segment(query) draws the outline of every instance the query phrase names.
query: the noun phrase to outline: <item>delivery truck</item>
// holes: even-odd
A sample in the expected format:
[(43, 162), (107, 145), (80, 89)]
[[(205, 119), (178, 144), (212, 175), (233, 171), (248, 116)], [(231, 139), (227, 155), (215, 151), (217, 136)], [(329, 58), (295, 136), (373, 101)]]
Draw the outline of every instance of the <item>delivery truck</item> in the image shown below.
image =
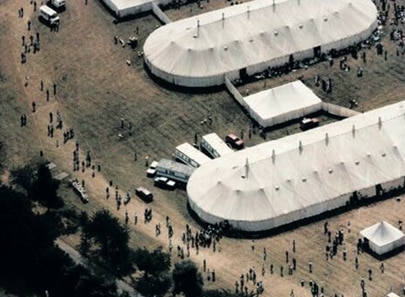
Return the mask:
[(54, 26), (55, 25), (59, 24), (60, 20), (58, 15), (56, 11), (45, 5), (42, 5), (40, 8), (40, 18), (41, 18), (50, 25)]

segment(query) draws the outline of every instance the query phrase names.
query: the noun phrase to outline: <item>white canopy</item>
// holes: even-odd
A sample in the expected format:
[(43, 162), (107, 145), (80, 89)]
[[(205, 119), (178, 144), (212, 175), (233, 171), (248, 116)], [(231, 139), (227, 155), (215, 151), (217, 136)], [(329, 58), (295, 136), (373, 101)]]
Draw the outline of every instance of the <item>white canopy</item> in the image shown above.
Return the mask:
[(216, 223), (226, 219), (235, 228), (247, 231), (258, 231), (271, 229), (297, 220), (314, 216), (345, 205), (355, 196), (366, 198), (376, 195), (376, 185), (380, 184), (383, 189), (388, 190), (398, 187), (403, 187), (405, 172), (405, 101), (345, 119), (341, 121), (248, 148), (210, 161), (196, 170), (190, 178), (187, 188), (190, 207), (204, 222)]
[(167, 4), (172, 0), (102, 0), (112, 11), (118, 18), (123, 18), (135, 15), (144, 12), (152, 10), (152, 2), (155, 2), (157, 4)]
[(322, 102), (314, 93), (299, 80), (293, 82), (268, 90), (263, 91), (246, 97), (244, 97), (245, 104), (243, 104), (247, 109), (251, 117), (257, 121), (262, 127), (268, 127), (305, 116), (306, 115), (322, 110)]
[(390, 224), (384, 221), (375, 224), (360, 231), (360, 235), (368, 240), (370, 249), (379, 255), (384, 254), (402, 246), (405, 244), (404, 237), (405, 239), (404, 233)]
[(323, 53), (333, 49), (341, 49), (362, 41), (369, 37), (377, 25), (377, 9), (371, 0), (275, 0), (274, 4), (267, 0), (255, 0), (177, 21), (161, 27), (150, 34), (144, 45), (144, 54), (145, 62), (154, 75), (176, 85), (191, 87), (205, 87), (223, 84), (225, 75), (232, 80), (239, 78), (244, 71), (249, 75), (261, 72), (269, 67), (282, 65), (288, 62), (291, 54), (296, 61), (314, 56), (315, 47)]

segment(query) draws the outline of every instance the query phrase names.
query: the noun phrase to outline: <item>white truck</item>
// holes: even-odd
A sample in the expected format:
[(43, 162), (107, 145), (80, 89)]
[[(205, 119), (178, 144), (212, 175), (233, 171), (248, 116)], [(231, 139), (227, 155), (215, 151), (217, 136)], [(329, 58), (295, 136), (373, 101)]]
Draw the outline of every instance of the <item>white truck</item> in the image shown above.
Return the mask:
[(45, 21), (51, 25), (55, 25), (59, 23), (60, 21), (59, 17), (56, 11), (45, 5), (42, 5), (40, 8), (40, 17), (45, 20)]
[(50, 2), (51, 6), (52, 6), (58, 10), (62, 10), (65, 9), (66, 4), (66, 0), (51, 0)]

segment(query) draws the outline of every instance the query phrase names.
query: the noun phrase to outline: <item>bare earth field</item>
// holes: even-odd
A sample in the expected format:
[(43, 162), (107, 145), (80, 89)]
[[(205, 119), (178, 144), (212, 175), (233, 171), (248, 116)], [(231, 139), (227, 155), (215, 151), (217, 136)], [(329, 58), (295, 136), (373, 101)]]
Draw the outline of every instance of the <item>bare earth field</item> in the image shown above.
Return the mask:
[[(91, 201), (84, 206), (65, 181), (61, 187), (61, 195), (71, 207), (92, 213), (104, 207), (123, 220), (127, 211), (130, 218), (131, 246), (153, 248), (161, 245), (168, 251), (168, 240), (165, 226), (161, 235), (155, 237), (155, 224), (160, 223), (164, 226), (166, 216), (170, 217), (174, 230), (172, 260), (178, 261), (176, 246), (182, 246), (181, 237), (187, 223), (195, 231), (200, 228), (190, 215), (186, 206), (187, 196), (184, 190), (169, 192), (153, 188), (153, 182), (145, 177), (145, 159), (158, 160), (163, 157), (170, 158), (175, 146), (186, 141), (193, 143), (195, 132), (200, 135), (215, 132), (222, 137), (232, 131), (246, 135), (251, 122), (225, 90), (199, 94), (168, 90), (151, 80), (144, 70), (142, 57), (137, 56), (146, 38), (161, 23), (152, 15), (147, 15), (114, 25), (112, 16), (99, 1), (89, 1), (88, 6), (79, 0), (69, 2), (67, 10), (61, 14), (61, 26), (59, 32), (53, 32), (38, 20), (38, 15), (29, 1), (0, 0), (0, 140), (4, 145), (7, 169), (15, 168), (39, 157), (40, 151), (45, 155), (41, 158), (56, 163), (55, 172), (66, 171), (73, 177), (84, 180)], [(404, 201), (392, 199), (355, 210), (327, 219), (332, 230), (345, 229), (348, 259), (344, 262), (341, 249), (333, 260), (326, 261), (324, 252), (327, 239), (323, 234), (324, 219), (280, 234), (254, 240), (225, 238), (221, 241), (220, 252), (202, 248), (197, 256), (192, 248), (190, 257), (201, 267), (204, 258), (207, 262), (207, 268), (216, 272), (216, 282), (204, 281), (207, 288), (235, 288), (235, 282), (253, 266), (265, 289), (264, 296), (288, 296), (293, 288), (295, 296), (311, 296), (307, 281), (314, 280), (323, 288), (325, 296), (361, 296), (360, 279), (365, 277), (368, 296), (382, 296), (391, 290), (401, 294), (404, 283), (404, 252), (385, 261), (385, 273), (379, 271), (380, 262), (367, 254), (358, 254), (360, 266), (356, 271), (354, 264), (358, 231), (381, 220), (385, 220), (395, 225), (405, 217)], [(325, 62), (279, 77), (263, 80), (239, 87), (242, 93), (247, 89), (252, 93), (303, 77), (303, 81), (325, 101), (346, 106), (351, 98), (360, 103), (356, 110), (365, 111), (403, 100), (405, 59), (402, 55), (397, 56), (395, 45), (388, 40), (391, 26), (387, 25), (382, 41), (388, 52), (386, 61), (383, 56), (377, 56), (375, 48), (367, 50), (367, 63), (348, 57), (352, 72), (340, 72), (338, 60), (332, 68)], [(148, 205), (134, 197), (128, 205), (117, 212), (113, 196), (108, 201), (105, 197), (105, 189), (110, 180), (123, 193), (139, 185), (143, 185), (153, 190), (155, 201)], [(89, 171), (73, 173), (72, 154), (77, 140), (83, 160), (90, 151), (93, 163), (101, 165), (101, 172), (96, 172), (94, 179)], [(200, 10), (196, 4), (186, 6), (179, 10), (167, 10), (167, 15), (174, 20), (230, 5), (222, 0), (211, 1)], [(20, 55), (23, 50), (21, 36), (35, 35), (40, 32), (41, 48), (39, 53), (27, 53), (27, 63), (20, 64)], [(64, 125), (63, 130), (55, 130), (54, 138), (46, 137), (50, 111), (55, 115), (58, 110), (62, 116)], [(140, 46), (134, 50), (114, 43), (114, 34), (126, 40), (138, 30)], [(333, 93), (328, 95), (314, 85), (313, 78), (316, 74), (333, 80)], [(290, 133), (300, 132), (295, 124), (268, 132), (267, 139), (275, 139), (286, 135), (286, 127)], [(153, 208), (152, 223), (143, 224), (144, 207)], [(63, 132), (68, 128), (74, 128), (75, 138), (63, 144)], [(286, 271), (294, 256), (297, 261), (297, 270), (290, 276)], [(246, 140), (248, 147), (263, 141), (257, 134)], [(20, 116), (24, 112), (28, 118), (28, 127), (20, 127)], [(214, 122), (210, 127), (199, 123), (209, 115)], [(357, 64), (364, 68), (364, 77), (356, 78)], [(24, 7), (24, 18), (18, 18), (18, 8)], [(373, 281), (367, 279), (368, 269), (373, 269)], [(313, 262), (313, 273), (308, 272), (308, 261)], [(290, 253), (290, 263), (286, 264), (285, 251)], [(267, 248), (267, 260), (263, 260), (263, 247)], [(31, 31), (26, 30), (29, 18), (32, 23)], [(296, 241), (296, 253), (292, 251), (292, 240)], [(135, 212), (138, 216), (138, 225), (133, 224)], [(269, 265), (274, 264), (274, 274), (270, 274)], [(32, 112), (32, 101), (36, 102), (36, 112)], [(284, 277), (280, 276), (280, 266), (284, 266)], [(40, 90), (40, 80), (44, 81), (44, 91)], [(73, 237), (66, 239), (74, 244), (77, 239)], [(46, 100), (46, 88), (50, 93), (50, 99)], [(300, 280), (306, 280), (305, 287), (301, 287)], [(57, 86), (56, 96), (53, 92), (54, 82)], [(254, 290), (254, 285), (250, 282), (248, 288)], [(122, 117), (126, 126), (121, 129)], [(8, 180), (6, 171), (2, 181)], [(350, 234), (346, 228), (350, 220)]]

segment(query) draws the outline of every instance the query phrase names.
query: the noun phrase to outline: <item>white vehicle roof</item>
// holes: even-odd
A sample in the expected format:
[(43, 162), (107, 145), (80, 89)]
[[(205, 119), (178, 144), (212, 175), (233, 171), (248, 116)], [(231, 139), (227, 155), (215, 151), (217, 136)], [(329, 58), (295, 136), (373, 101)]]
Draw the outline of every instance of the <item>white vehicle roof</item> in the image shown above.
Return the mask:
[(200, 166), (210, 161), (211, 159), (203, 153), (188, 143), (184, 143), (176, 147), (176, 150), (180, 152), (195, 162)]
[[(215, 133), (211, 133), (203, 136), (202, 135), (202, 139), (206, 142), (216, 151), (219, 156), (223, 156), (227, 154), (231, 153), (234, 151)], [(202, 142), (202, 143), (204, 147), (204, 142)]]
[(57, 12), (51, 8), (46, 5), (42, 5), (40, 8), (40, 11), (44, 11), (43, 12), (49, 15), (53, 15), (56, 14), (57, 16)]

